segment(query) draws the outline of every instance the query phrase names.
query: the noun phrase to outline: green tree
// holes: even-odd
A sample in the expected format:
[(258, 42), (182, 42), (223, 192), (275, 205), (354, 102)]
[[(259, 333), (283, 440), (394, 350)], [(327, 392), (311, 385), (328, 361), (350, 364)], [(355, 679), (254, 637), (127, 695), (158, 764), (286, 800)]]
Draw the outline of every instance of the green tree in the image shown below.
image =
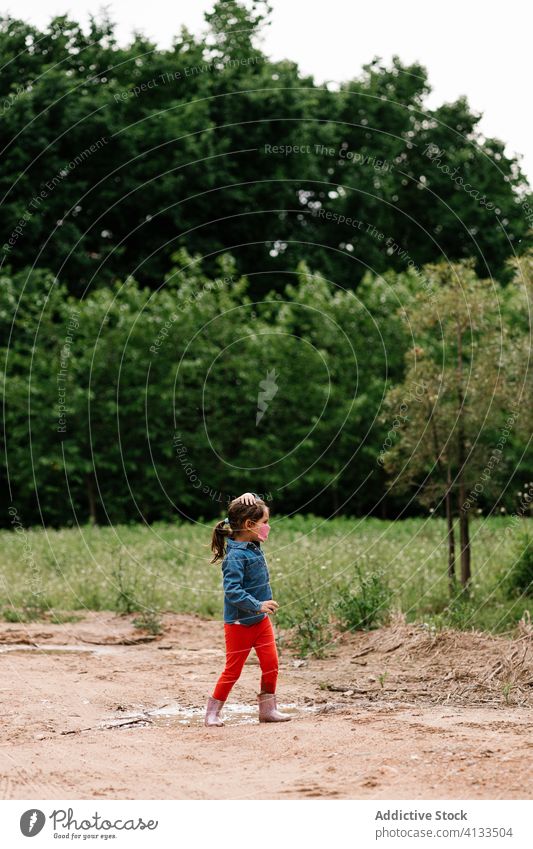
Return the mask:
[(482, 138), (477, 115), (464, 98), (436, 108), (426, 107), (430, 87), (425, 68), (396, 59), (386, 66), (377, 58), (365, 65), (360, 75), (334, 90), (304, 74), (290, 58), (274, 62), (262, 51), (261, 35), (270, 20), (268, 3), (243, 4), (233, 1), (216, 3), (206, 18), (206, 31), (195, 36), (182, 27), (167, 50), (136, 33), (125, 47), (116, 42), (114, 23), (105, 15), (92, 19), (88, 32), (67, 16), (55, 17), (43, 30), (8, 16), (0, 20), (0, 47), (5, 65), (0, 83), (2, 168), (0, 174), (2, 255), (16, 272), (33, 262), (60, 275), (69, 291), (79, 296), (89, 287), (108, 286), (131, 275), (142, 285), (155, 289), (172, 265), (172, 255), (181, 247), (203, 256), (206, 273), (214, 276), (218, 256), (231, 250), (255, 297), (284, 289), (283, 274), (301, 261), (347, 288), (356, 288), (366, 272), (405, 271), (408, 262), (422, 263), (475, 256), (479, 274), (505, 275), (509, 250), (522, 251), (530, 242), (526, 202), (532, 197), (518, 160), (505, 154), (503, 141)]
[(501, 318), (502, 290), (496, 283), (477, 279), (471, 261), (453, 265), (439, 264), (425, 269), (432, 286), (431, 294), (419, 294), (411, 308), (402, 313), (413, 335), (413, 345), (408, 353), (405, 380), (388, 393), (386, 401), (387, 417), (398, 416), (397, 425), (384, 458), (385, 467), (392, 476), (392, 484), (414, 492), (415, 497), (425, 504), (445, 503), (448, 526), (448, 566), (450, 583), (453, 588), (455, 554), (454, 517), (459, 517), (461, 584), (466, 589), (471, 578), (471, 553), (469, 533), (469, 515), (478, 490), (496, 491), (502, 473), (500, 435), (512, 410), (521, 374), (521, 367), (507, 329)]

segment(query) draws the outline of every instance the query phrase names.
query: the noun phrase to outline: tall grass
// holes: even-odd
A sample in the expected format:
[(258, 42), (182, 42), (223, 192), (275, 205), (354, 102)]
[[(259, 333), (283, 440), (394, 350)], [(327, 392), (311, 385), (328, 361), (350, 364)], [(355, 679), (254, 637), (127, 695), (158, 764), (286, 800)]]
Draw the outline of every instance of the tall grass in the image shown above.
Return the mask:
[[(269, 565), (274, 596), (281, 605), (277, 620), (281, 626), (293, 626), (318, 653), (332, 621), (350, 628), (365, 627), (365, 618), (392, 608), (401, 609), (409, 621), (424, 621), (436, 627), (448, 624), (467, 629), (510, 630), (532, 604), (532, 599), (516, 591), (510, 598), (504, 575), (509, 574), (516, 560), (517, 538), (533, 520), (523, 518), (514, 530), (508, 517), (473, 520), (472, 529), (474, 579), (468, 598), (449, 599), (446, 563), (445, 522), (437, 518), (387, 522), (372, 518), (323, 520), (313, 516), (299, 516), (288, 519), (272, 517), (273, 532), (264, 548)], [(196, 613), (209, 617), (222, 617), (221, 566), (209, 564), (210, 526), (178, 522), (114, 527), (86, 527), (64, 530), (27, 529), (23, 549), (20, 536), (10, 531), (0, 531), (0, 610), (5, 618), (37, 618), (89, 609), (139, 613), (141, 622), (164, 610)]]

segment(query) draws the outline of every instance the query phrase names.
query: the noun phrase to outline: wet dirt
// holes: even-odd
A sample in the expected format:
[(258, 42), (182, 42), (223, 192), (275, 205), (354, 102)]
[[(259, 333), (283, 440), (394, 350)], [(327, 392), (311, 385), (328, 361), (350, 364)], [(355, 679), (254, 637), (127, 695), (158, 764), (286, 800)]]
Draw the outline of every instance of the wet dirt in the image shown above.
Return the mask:
[(525, 798), (532, 797), (533, 715), (533, 635), (527, 630), (515, 640), (449, 631), (436, 634), (401, 621), (373, 633), (340, 634), (324, 659), (299, 659), (286, 648), (289, 635), (277, 631), (281, 646), (278, 705), (293, 716), (289, 723), (258, 724), (256, 701), (260, 672), (256, 658), (251, 655), (224, 709), (224, 728), (204, 728), (204, 705), (224, 664), (224, 638), (221, 622), (165, 613), (163, 635), (146, 643), (129, 617), (102, 612), (88, 614), (81, 622), (54, 625), (0, 623), (0, 658), (2, 710), (0, 717), (0, 798), (19, 799), (123, 798), (127, 799), (366, 798), (384, 799)]
[(106, 646), (96, 646), (86, 647), (78, 645), (55, 645), (51, 648), (46, 646), (22, 644), (14, 644), (4, 646), (0, 645), (0, 654), (9, 652), (10, 653), (30, 652), (37, 654), (53, 654), (72, 653), (76, 654), (93, 653), (97, 653), (101, 654), (106, 652), (113, 651), (112, 647)]
[[(204, 726), (205, 707), (188, 707), (177, 704), (141, 712), (114, 718), (102, 724), (104, 728), (118, 727), (123, 728), (131, 728), (136, 727), (140, 724), (167, 727), (182, 725), (189, 727)], [(258, 707), (250, 704), (227, 704), (221, 712), (221, 718), (225, 725), (242, 725), (258, 723)], [(317, 708), (293, 704), (286, 704), (278, 701), (277, 708), (292, 718), (316, 711)]]

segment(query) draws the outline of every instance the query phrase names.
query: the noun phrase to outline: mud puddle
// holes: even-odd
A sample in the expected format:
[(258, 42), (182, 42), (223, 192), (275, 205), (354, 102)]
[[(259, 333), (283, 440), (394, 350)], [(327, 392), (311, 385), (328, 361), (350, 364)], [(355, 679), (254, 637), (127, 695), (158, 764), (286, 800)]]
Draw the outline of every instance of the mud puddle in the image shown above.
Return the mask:
[[(180, 725), (189, 727), (204, 725), (205, 707), (187, 707), (179, 704), (175, 704), (134, 714), (124, 715), (119, 718), (108, 721), (101, 726), (105, 728), (135, 728), (147, 726), (170, 727)], [(225, 725), (233, 725), (254, 724), (258, 722), (258, 707), (250, 704), (229, 704), (221, 711), (221, 717)], [(316, 707), (298, 705), (294, 703), (288, 704), (278, 704), (278, 708), (284, 713), (293, 717), (316, 712)]]
[(49, 655), (64, 655), (65, 653), (74, 654), (84, 654), (88, 653), (99, 654), (111, 653), (116, 647), (113, 645), (100, 645), (80, 646), (79, 644), (73, 645), (67, 645), (54, 644), (54, 646), (34, 644), (30, 645), (13, 643), (0, 646), (0, 653), (27, 653)]

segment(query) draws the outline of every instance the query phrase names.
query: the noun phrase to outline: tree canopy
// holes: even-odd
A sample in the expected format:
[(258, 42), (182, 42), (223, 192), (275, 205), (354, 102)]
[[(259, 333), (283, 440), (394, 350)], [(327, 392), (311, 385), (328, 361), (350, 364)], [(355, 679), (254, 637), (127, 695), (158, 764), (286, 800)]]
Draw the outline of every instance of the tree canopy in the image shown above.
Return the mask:
[[(15, 499), (27, 523), (116, 522), (216, 515), (227, 498), (245, 488), (271, 495), (277, 510), (398, 516), (429, 508), (445, 511), (443, 497), (463, 487), (458, 512), (480, 474), (517, 386), (525, 386), (520, 403), (531, 409), (528, 371), (531, 319), (531, 192), (517, 160), (506, 153), (504, 141), (484, 137), (467, 98), (429, 108), (429, 79), (423, 66), (371, 59), (353, 79), (335, 85), (318, 83), (289, 59), (274, 62), (262, 50), (261, 33), (269, 18), (268, 3), (215, 2), (202, 34), (179, 31), (168, 50), (135, 33), (128, 45), (118, 44), (113, 23), (104, 15), (92, 19), (88, 31), (66, 16), (54, 18), (43, 30), (10, 16), (0, 19), (1, 77), (0, 334), (4, 423), (0, 467), (4, 508)], [(532, 478), (528, 427), (516, 424), (506, 442), (505, 458), (476, 502), (476, 509), (513, 508), (515, 488)], [(408, 427), (391, 429), (390, 420), (407, 389), (413, 392)], [(495, 484), (505, 468), (508, 484), (501, 492)], [(403, 487), (389, 485), (400, 467)]]
[(3, 263), (18, 271), (30, 263), (54, 271), (74, 295), (132, 275), (143, 285), (156, 288), (171, 265), (171, 257), (181, 246), (204, 257), (211, 272), (217, 256), (230, 250), (255, 295), (284, 288), (282, 272), (303, 260), (347, 288), (356, 288), (368, 268), (378, 272), (447, 259), (454, 261), (474, 256), (478, 273), (503, 278), (508, 257), (526, 248), (531, 218), (530, 190), (517, 160), (505, 154), (503, 141), (483, 137), (478, 128), (479, 117), (464, 98), (431, 109), (426, 105), (430, 84), (425, 69), (418, 64), (405, 65), (396, 57), (389, 66), (374, 58), (354, 78), (335, 87), (317, 83), (290, 60), (271, 61), (261, 49), (260, 31), (268, 22), (268, 5), (256, 2), (250, 7), (224, 0), (206, 15), (206, 30), (196, 36), (182, 28), (169, 49), (162, 49), (137, 33), (126, 47), (117, 43), (113, 24), (107, 17), (93, 18), (88, 32), (67, 16), (55, 17), (43, 31), (14, 17), (3, 17), (0, 26), (0, 50), (4, 65), (0, 79), (2, 110), (0, 195)]

